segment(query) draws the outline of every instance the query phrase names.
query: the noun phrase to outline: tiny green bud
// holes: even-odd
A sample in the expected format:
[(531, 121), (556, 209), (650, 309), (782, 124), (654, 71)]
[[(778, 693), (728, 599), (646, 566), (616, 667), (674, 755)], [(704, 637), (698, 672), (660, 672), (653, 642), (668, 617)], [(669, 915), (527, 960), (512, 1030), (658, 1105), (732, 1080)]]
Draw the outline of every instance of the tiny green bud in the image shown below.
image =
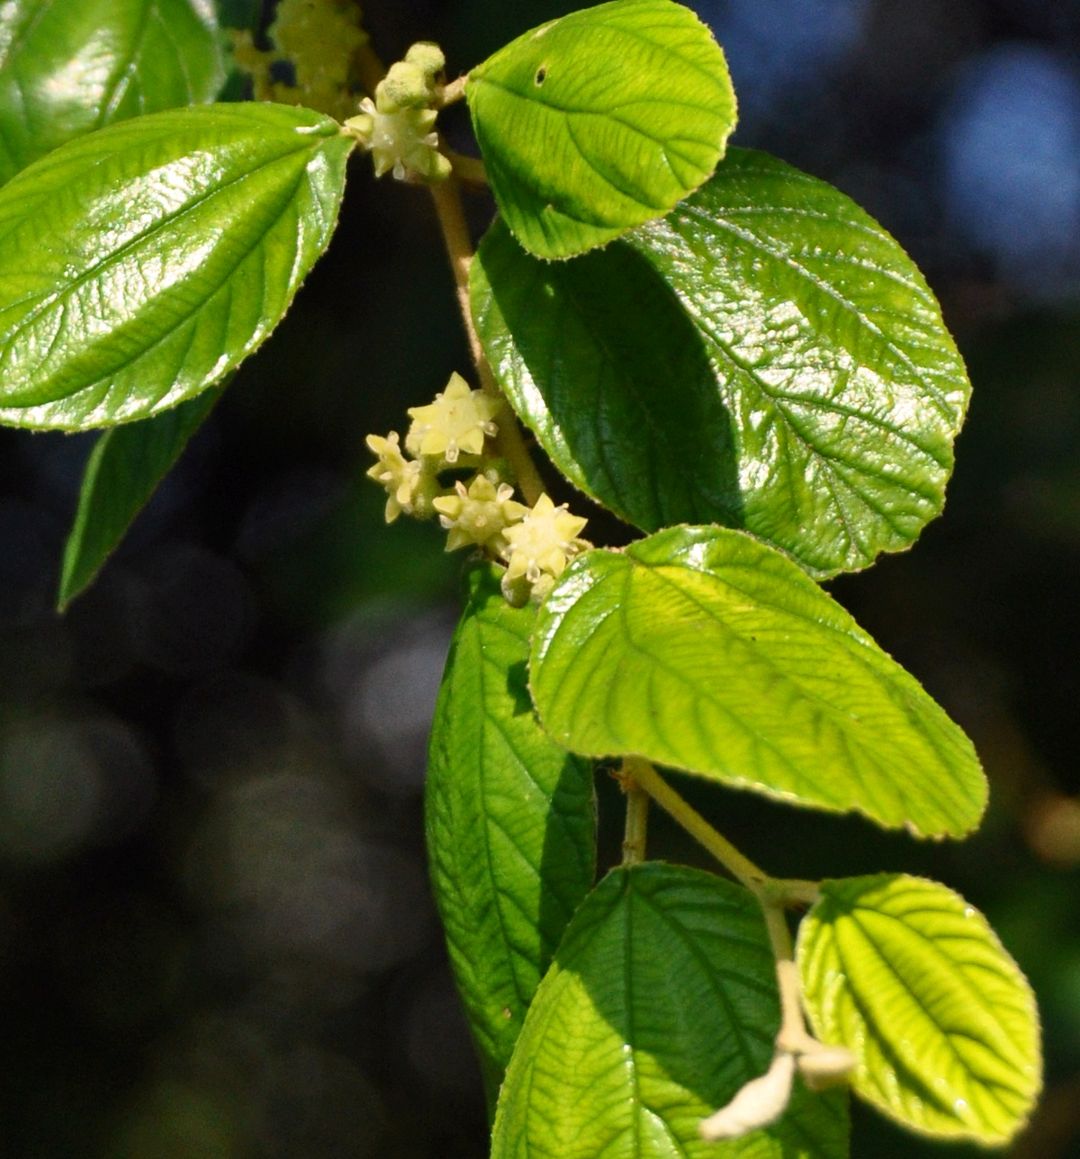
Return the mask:
[(380, 113), (395, 113), (405, 109), (423, 108), (429, 105), (432, 95), (428, 80), (420, 67), (407, 61), (401, 61), (392, 65), (386, 76), (379, 84), (376, 91), (376, 103)]
[(789, 1103), (796, 1066), (794, 1055), (778, 1051), (766, 1073), (746, 1083), (727, 1105), (699, 1124), (699, 1132), (705, 1140), (710, 1142), (737, 1139), (774, 1122), (783, 1114)]
[(436, 79), (445, 70), (445, 56), (437, 44), (430, 42), (417, 42), (410, 47), (405, 56), (405, 61), (419, 68), (429, 85), (433, 85)]

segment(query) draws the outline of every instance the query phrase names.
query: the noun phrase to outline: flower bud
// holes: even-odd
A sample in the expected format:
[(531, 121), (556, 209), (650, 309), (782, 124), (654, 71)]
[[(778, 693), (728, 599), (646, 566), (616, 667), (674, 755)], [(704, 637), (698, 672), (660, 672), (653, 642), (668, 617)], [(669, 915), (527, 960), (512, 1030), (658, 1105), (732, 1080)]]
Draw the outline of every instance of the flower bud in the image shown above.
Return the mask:
[(421, 68), (406, 60), (393, 64), (385, 77), (378, 85), (376, 91), (376, 105), (381, 113), (395, 113), (405, 109), (423, 108), (429, 105), (432, 96), (427, 78)]
[(430, 42), (417, 42), (410, 47), (405, 56), (405, 61), (415, 66), (420, 70), (429, 86), (433, 87), (437, 79), (443, 72), (445, 68), (445, 56), (437, 44)]
[(735, 1139), (775, 1122), (787, 1108), (791, 1093), (796, 1064), (794, 1056), (788, 1052), (778, 1052), (774, 1056), (767, 1073), (746, 1083), (729, 1103), (699, 1125), (699, 1133), (707, 1142)]

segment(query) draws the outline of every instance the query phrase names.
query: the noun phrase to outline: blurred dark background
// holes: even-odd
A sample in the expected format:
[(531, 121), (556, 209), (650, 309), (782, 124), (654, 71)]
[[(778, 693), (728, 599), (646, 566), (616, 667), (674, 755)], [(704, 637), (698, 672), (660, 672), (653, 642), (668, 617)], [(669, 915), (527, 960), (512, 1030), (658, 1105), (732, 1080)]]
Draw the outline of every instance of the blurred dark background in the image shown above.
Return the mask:
[[(454, 615), (459, 559), (443, 555), (434, 528), (381, 522), (381, 494), (365, 479), (364, 434), (402, 428), (405, 407), (424, 402), (468, 361), (429, 200), (423, 191), (380, 181), (359, 161), (337, 237), (278, 333), (241, 373), (96, 585), (61, 618), (52, 611), (61, 551), (91, 440), (0, 431), (0, 1155), (23, 1159), (329, 1159), (485, 1155), (484, 1103), (425, 879), (421, 804), (426, 728)], [(695, 5), (726, 47), (742, 110), (735, 142), (765, 148), (848, 191), (898, 237), (927, 273), (968, 362), (976, 390), (945, 515), (907, 552), (830, 588), (972, 734), (992, 781), (993, 805), (981, 833), (967, 843), (927, 846), (853, 820), (818, 818), (733, 793), (687, 790), (738, 844), (773, 871), (806, 877), (899, 868), (938, 876), (984, 909), (1038, 990), (1046, 1038), (1047, 1098), (1012, 1156), (1080, 1156), (1080, 664), (1080, 4), (1075, 0), (732, 0)], [(367, 0), (365, 20), (384, 59), (395, 60), (414, 38), (440, 40), (455, 71), (465, 70), (519, 32), (579, 5), (518, 0)], [(977, 1153), (915, 1140), (860, 1112), (852, 1152), (861, 1159)], [(620, 807), (611, 786), (599, 784), (605, 857), (615, 858)], [(652, 853), (700, 863), (699, 855), (657, 817)]]

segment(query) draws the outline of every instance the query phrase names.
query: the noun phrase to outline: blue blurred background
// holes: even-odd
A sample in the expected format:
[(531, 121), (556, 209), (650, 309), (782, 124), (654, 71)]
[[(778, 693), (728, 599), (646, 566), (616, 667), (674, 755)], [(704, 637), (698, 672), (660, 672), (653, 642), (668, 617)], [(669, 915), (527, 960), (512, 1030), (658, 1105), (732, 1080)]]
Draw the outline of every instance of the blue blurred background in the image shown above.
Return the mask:
[[(0, 431), (0, 1154), (37, 1159), (318, 1159), (485, 1155), (484, 1105), (424, 875), (421, 805), (426, 729), (455, 612), (458, 566), (429, 527), (381, 525), (382, 498), (365, 480), (364, 434), (392, 428), (468, 362), (437, 232), (423, 191), (378, 183), (358, 166), (337, 240), (276, 336), (243, 371), (97, 584), (62, 619), (52, 612), (58, 565), (89, 440)], [(1080, 4), (1075, 0), (733, 0), (695, 5), (725, 46), (741, 104), (736, 143), (764, 148), (843, 188), (885, 224), (923, 267), (967, 358), (976, 390), (946, 513), (913, 550), (830, 587), (972, 734), (993, 782), (993, 806), (983, 830), (967, 844), (929, 847), (844, 819), (815, 819), (733, 793), (692, 793), (742, 847), (774, 871), (805, 877), (898, 868), (940, 876), (985, 910), (1038, 989), (1046, 1033), (1048, 1094), (1030, 1130), (1009, 1153), (1027, 1159), (1080, 1156), (1080, 790), (1076, 736), (1080, 687)], [(367, 0), (365, 17), (381, 56), (392, 61), (416, 38), (438, 39), (462, 71), (520, 32), (576, 5), (518, 0)], [(869, 1113), (857, 1115), (855, 1156), (975, 1155), (903, 1136)], [(699, 855), (658, 818), (651, 839), (654, 854), (699, 862)], [(617, 858), (619, 802), (600, 784), (604, 857)]]

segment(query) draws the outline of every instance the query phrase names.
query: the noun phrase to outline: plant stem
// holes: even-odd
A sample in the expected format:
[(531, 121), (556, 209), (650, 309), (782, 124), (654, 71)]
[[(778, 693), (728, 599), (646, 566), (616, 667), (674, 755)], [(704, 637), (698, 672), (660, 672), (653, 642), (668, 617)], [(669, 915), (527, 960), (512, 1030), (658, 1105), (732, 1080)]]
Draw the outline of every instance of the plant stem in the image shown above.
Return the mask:
[(472, 320), (469, 290), (469, 269), (473, 255), (472, 242), (465, 217), (458, 178), (452, 174), (446, 181), (429, 186), (454, 276), (458, 304), (473, 360), (476, 365), (482, 389), (503, 401), (508, 415), (498, 421), (498, 433), (494, 440), (497, 453), (507, 460), (523, 496), (529, 505), (534, 505), (544, 491), (543, 482), (529, 453), (517, 422), (510, 414), (482, 348)]
[[(469, 269), (473, 254), (471, 239), (463, 209), (458, 178), (453, 174), (445, 181), (429, 186), (453, 274), (458, 305), (464, 323), (472, 359), (479, 369), (486, 360), (472, 321), (469, 296)], [(482, 380), (486, 375), (481, 371)]]
[(781, 908), (813, 904), (819, 896), (819, 883), (810, 880), (773, 878), (743, 854), (663, 780), (648, 761), (638, 757), (627, 757), (622, 759), (625, 774), (659, 804), (683, 828), (705, 848), (743, 885), (757, 896), (762, 905), (771, 905)]
[(464, 98), (468, 75), (463, 75), (443, 87), (439, 101), (440, 107), (444, 107), (457, 102)]
[[(784, 910), (793, 901), (803, 903), (813, 900), (819, 890), (815, 882), (773, 879), (741, 853), (662, 779), (649, 762), (637, 757), (623, 758), (623, 781), (647, 793), (714, 856), (743, 885), (753, 893), (761, 906), (775, 963), (781, 1010), (781, 1025), (776, 1038), (776, 1049), (796, 1055), (822, 1048), (808, 1032), (802, 1010), (800, 984), (791, 935)], [(630, 820), (628, 803), (627, 831), (629, 835)], [(624, 840), (624, 865), (627, 845)]]
[[(473, 255), (472, 241), (465, 217), (460, 188), (460, 180), (487, 183), (482, 161), (451, 153), (451, 163), (455, 170), (447, 180), (429, 186), (454, 277), (457, 301), (474, 363), (483, 389), (492, 396), (500, 399), (507, 414), (498, 424), (498, 433), (494, 440), (496, 452), (508, 462), (522, 496), (530, 506), (535, 504), (546, 489), (529, 452), (520, 429), (497, 385), (472, 321), (469, 290), (469, 268)], [(357, 51), (356, 63), (363, 88), (371, 95), (386, 72), (384, 65), (368, 42)], [(464, 96), (467, 77), (460, 77), (442, 90), (441, 107), (459, 100)]]
[(761, 898), (771, 881), (767, 874), (746, 857), (718, 832), (657, 774), (651, 763), (638, 757), (628, 757), (623, 760), (624, 770), (633, 780), (721, 863), (737, 880), (757, 896)]
[(627, 866), (637, 864), (645, 860), (646, 854), (647, 827), (650, 798), (648, 794), (638, 786), (631, 776), (627, 775), (622, 779), (622, 785), (626, 798), (626, 813), (624, 835), (622, 846), (622, 865)]
[(443, 147), (441, 151), (450, 161), (455, 175), (466, 185), (477, 189), (486, 188), (488, 184), (486, 171), (483, 161), (479, 158), (458, 152), (447, 147)]

